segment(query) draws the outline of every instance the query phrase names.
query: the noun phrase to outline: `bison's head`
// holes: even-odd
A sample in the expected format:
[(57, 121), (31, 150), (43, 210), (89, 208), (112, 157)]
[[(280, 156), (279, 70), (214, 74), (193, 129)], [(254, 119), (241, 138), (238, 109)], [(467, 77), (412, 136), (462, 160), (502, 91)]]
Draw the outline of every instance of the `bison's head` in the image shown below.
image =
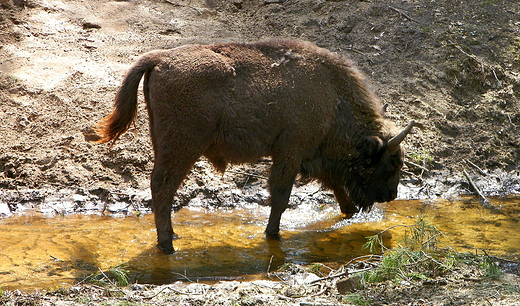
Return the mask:
[(397, 189), (399, 181), (400, 171), (404, 161), (404, 152), (400, 144), (411, 130), (416, 122), (412, 121), (406, 128), (397, 135), (390, 139), (385, 143), (380, 137), (367, 137), (361, 147), (360, 154), (354, 163), (353, 171), (347, 174), (346, 184), (346, 188), (354, 204), (360, 208), (370, 208), (374, 202), (387, 202), (393, 200), (397, 197)]

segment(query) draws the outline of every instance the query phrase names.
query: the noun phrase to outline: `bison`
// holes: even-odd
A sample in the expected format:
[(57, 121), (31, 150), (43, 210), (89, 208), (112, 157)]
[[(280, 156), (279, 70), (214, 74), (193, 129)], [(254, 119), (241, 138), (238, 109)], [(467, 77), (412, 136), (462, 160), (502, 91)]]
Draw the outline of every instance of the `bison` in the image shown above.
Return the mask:
[(168, 50), (151, 51), (141, 56), (128, 71), (115, 97), (113, 112), (99, 123), (96, 129), (100, 143), (113, 142), (126, 132), (136, 118), (138, 85), (144, 74), (143, 88), (148, 114), (155, 161), (151, 179), (152, 205), (158, 237), (158, 249), (167, 254), (173, 254), (171, 214), (173, 198), (178, 188), (194, 164), (201, 156), (205, 156), (217, 170), (224, 171), (228, 163), (252, 162), (266, 156), (272, 157), (269, 181), (271, 213), (265, 233), (267, 237), (279, 238), (279, 227), (281, 216), (287, 206), (292, 187), (298, 174), (320, 181), (324, 187), (332, 189), (342, 212), (350, 215), (361, 209), (368, 209), (376, 202), (386, 202), (396, 198), (400, 171), (403, 164), (403, 151), (400, 144), (413, 127), (413, 121), (400, 133), (394, 124), (384, 117), (384, 109), (363, 76), (350, 60), (308, 42), (290, 39), (272, 39), (253, 43), (226, 43), (210, 45), (187, 45)]

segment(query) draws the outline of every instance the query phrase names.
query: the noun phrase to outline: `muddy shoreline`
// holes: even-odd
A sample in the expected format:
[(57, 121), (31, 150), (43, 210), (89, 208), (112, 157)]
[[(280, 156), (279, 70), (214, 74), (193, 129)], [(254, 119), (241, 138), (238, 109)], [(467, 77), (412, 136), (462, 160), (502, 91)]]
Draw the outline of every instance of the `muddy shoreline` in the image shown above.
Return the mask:
[[(45, 188), (33, 189), (18, 188), (13, 190), (7, 189), (0, 190), (0, 217), (7, 217), (29, 213), (38, 213), (48, 217), (55, 215), (86, 214), (100, 214), (105, 213), (117, 216), (151, 213), (151, 195), (149, 189), (106, 189), (100, 188), (92, 189), (69, 186), (60, 188), (52, 185)], [(475, 185), (484, 197), (507, 197), (520, 195), (520, 174), (516, 171), (509, 172), (497, 171), (490, 173), (480, 173), (476, 171), (470, 171), (471, 184), (463, 173), (456, 175), (440, 173), (429, 173), (427, 177), (421, 177), (414, 175), (405, 175), (399, 187), (398, 200), (419, 200), (432, 201), (438, 199), (454, 200), (463, 195), (478, 195), (474, 188)], [(231, 208), (244, 206), (250, 203), (267, 205), (268, 195), (265, 177), (255, 174), (255, 167), (250, 167), (248, 172), (242, 172), (243, 168), (233, 168), (222, 177), (217, 172), (209, 170), (214, 174), (213, 180), (201, 185), (185, 185), (179, 192), (174, 205), (174, 210), (190, 205), (208, 209), (219, 207)], [(290, 207), (296, 209), (302, 201), (336, 205), (331, 190), (325, 190), (317, 181), (306, 184), (297, 183), (291, 196)], [(205, 161), (199, 161), (198, 165), (199, 169), (212, 167)]]

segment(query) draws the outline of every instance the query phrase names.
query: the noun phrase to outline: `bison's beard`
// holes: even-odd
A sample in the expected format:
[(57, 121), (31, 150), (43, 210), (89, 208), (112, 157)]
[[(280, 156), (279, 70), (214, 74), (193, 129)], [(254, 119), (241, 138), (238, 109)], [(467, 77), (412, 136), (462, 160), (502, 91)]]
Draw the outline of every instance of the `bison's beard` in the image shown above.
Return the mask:
[(380, 184), (385, 184), (385, 182), (378, 182), (375, 184), (363, 184), (361, 180), (350, 180), (345, 186), (348, 193), (352, 202), (358, 209), (366, 211), (370, 211), (374, 203), (377, 202), (382, 203), (391, 201), (395, 199), (397, 195), (397, 186), (395, 186), (395, 189), (390, 188)]
[(351, 200), (357, 208), (363, 211), (370, 211), (375, 201), (375, 197), (374, 193), (370, 191), (370, 188), (356, 180), (348, 182), (350, 183), (346, 186), (345, 186), (347, 190)]

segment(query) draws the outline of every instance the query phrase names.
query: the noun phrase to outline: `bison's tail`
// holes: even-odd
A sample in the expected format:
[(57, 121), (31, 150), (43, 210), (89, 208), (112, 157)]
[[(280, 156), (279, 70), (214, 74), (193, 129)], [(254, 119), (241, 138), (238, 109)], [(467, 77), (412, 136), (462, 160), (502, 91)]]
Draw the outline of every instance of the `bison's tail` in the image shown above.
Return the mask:
[(118, 138), (128, 130), (135, 119), (137, 115), (137, 94), (140, 81), (144, 74), (155, 67), (160, 61), (163, 56), (164, 51), (152, 51), (141, 56), (133, 66), (127, 72), (115, 97), (114, 106), (112, 113), (100, 121), (95, 127), (95, 131), (99, 138), (95, 141), (99, 143), (115, 142)]

